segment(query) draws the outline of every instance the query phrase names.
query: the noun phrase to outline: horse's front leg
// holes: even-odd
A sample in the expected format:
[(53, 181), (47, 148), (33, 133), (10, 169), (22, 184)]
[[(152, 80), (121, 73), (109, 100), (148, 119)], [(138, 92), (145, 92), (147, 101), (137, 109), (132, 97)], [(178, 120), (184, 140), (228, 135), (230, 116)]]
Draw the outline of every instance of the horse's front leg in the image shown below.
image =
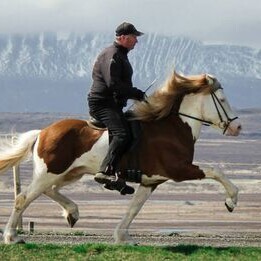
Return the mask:
[(65, 196), (60, 193), (57, 188), (51, 188), (44, 192), (45, 195), (49, 197), (53, 200), (57, 202), (62, 207), (63, 211), (63, 215), (67, 221), (70, 227), (73, 227), (78, 220), (79, 218), (79, 213), (77, 204), (72, 201)]
[(127, 211), (125, 215), (121, 221), (117, 226), (114, 232), (114, 235), (115, 243), (121, 243), (136, 244), (132, 239), (128, 233), (128, 229), (131, 223), (142, 207), (151, 194), (155, 189), (157, 186), (155, 185), (146, 187), (142, 185), (140, 185), (137, 190), (132, 199), (128, 207)]
[(229, 212), (232, 212), (236, 206), (237, 205), (238, 197), (238, 189), (224, 174), (220, 169), (216, 168), (205, 168), (201, 169), (203, 170), (206, 176), (206, 178), (210, 178), (215, 180), (221, 183), (224, 187), (226, 191), (226, 199), (225, 204)]

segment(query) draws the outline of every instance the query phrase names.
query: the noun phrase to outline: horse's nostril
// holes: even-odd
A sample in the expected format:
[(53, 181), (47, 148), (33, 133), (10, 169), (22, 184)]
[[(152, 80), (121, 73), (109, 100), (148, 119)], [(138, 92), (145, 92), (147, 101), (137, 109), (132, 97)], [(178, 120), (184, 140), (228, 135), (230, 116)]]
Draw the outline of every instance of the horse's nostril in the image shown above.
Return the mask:
[(240, 130), (242, 130), (242, 126), (240, 124), (237, 129)]

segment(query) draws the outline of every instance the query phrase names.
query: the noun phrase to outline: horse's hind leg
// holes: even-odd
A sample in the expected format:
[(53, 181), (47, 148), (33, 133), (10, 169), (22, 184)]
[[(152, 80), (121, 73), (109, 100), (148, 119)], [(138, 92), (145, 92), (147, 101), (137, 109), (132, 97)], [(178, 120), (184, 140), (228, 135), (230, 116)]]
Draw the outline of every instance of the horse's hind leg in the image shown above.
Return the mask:
[(226, 177), (222, 171), (217, 168), (207, 168), (202, 170), (205, 172), (206, 178), (210, 178), (215, 180), (221, 183), (224, 187), (225, 188), (227, 197), (226, 198), (225, 204), (229, 212), (232, 212), (234, 209), (237, 203), (238, 199), (238, 188)]
[(3, 237), (6, 244), (15, 243), (24, 243), (24, 241), (17, 238), (17, 234), (16, 229), (20, 218), (22, 214), (30, 204), (33, 201), (41, 195), (43, 191), (42, 190), (40, 186), (37, 186), (33, 184), (35, 183), (31, 183), (27, 189), (26, 191), (22, 192), (16, 197), (11, 215), (7, 224), (4, 231)]
[(114, 232), (114, 238), (116, 243), (126, 243), (135, 244), (135, 243), (132, 239), (128, 233), (128, 229), (131, 223), (135, 217), (137, 215), (144, 204), (156, 187), (156, 186), (151, 187), (147, 187), (140, 185), (137, 190), (132, 199), (129, 205), (126, 213), (121, 222), (119, 223)]
[(54, 188), (50, 189), (49, 189), (43, 193), (55, 201), (60, 204), (63, 209), (65, 218), (66, 218), (68, 223), (69, 223), (70, 227), (73, 227), (78, 220), (79, 218), (79, 213), (77, 204), (74, 203), (74, 202), (63, 195), (55, 188), (53, 189)]

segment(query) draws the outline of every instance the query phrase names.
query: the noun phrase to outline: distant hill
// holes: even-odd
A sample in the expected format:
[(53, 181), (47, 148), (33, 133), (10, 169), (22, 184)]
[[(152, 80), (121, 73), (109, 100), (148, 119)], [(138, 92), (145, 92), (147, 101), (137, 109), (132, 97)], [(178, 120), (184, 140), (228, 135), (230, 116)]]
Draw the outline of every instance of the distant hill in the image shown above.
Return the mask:
[[(92, 65), (96, 56), (102, 48), (109, 45), (113, 40), (113, 34), (97, 34), (87, 33), (83, 35), (72, 34), (64, 35), (53, 33), (44, 33), (35, 35), (0, 35), (0, 112), (52, 112), (87, 113), (86, 97), (91, 81), (91, 75)], [(170, 37), (154, 34), (149, 34), (140, 38), (137, 47), (129, 55), (131, 61), (134, 68), (134, 75), (133, 79), (134, 85), (144, 89), (156, 78), (158, 78), (155, 88), (175, 69), (186, 74), (197, 74), (207, 72), (217, 76), (223, 85), (233, 107), (240, 108), (247, 108), (260, 107), (261, 93), (261, 50), (254, 49), (249, 47), (225, 45), (207, 45), (195, 40), (182, 37)]]

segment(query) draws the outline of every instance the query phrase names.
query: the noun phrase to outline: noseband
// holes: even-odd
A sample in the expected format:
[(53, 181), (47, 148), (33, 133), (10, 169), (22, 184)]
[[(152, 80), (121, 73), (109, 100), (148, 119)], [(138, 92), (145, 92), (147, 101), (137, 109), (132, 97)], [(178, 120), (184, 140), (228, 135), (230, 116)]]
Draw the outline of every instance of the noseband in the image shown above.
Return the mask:
[[(231, 122), (239, 118), (237, 117), (235, 117), (231, 119), (228, 115), (222, 104), (216, 95), (215, 92), (211, 92), (212, 99), (214, 103), (215, 107), (219, 117), (220, 121), (218, 125), (219, 128), (222, 129), (223, 129), (223, 133), (224, 135)], [(217, 102), (218, 103), (223, 111), (224, 114), (226, 119), (225, 120), (223, 119), (221, 114), (218, 108)], [(213, 122), (212, 124), (214, 124)]]
[[(198, 121), (203, 122), (204, 125), (207, 126), (215, 125), (216, 126), (223, 130), (223, 133), (224, 135), (231, 122), (237, 119), (239, 117), (230, 118), (227, 113), (222, 104), (218, 98), (215, 93), (216, 89), (215, 91), (211, 91), (211, 96), (216, 109), (217, 113), (219, 117), (220, 121), (218, 124), (211, 122), (213, 121), (208, 121), (192, 116), (185, 114), (179, 112), (178, 114)], [(218, 103), (225, 116), (225, 118), (224, 120), (219, 110)], [(224, 89), (221, 87), (219, 87), (219, 89)]]

